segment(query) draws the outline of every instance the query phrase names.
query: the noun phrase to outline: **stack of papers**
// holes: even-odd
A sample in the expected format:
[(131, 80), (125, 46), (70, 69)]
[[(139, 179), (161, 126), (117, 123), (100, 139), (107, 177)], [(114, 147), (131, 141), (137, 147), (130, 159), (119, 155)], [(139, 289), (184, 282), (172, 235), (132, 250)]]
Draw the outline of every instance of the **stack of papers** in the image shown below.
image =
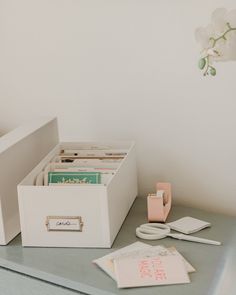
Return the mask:
[(193, 267), (174, 247), (166, 248), (163, 246), (153, 246), (140, 242), (136, 242), (119, 250), (93, 261), (98, 266), (117, 282), (118, 288), (124, 288), (148, 286), (160, 285), (177, 284), (189, 283), (190, 281), (188, 273), (196, 271)]

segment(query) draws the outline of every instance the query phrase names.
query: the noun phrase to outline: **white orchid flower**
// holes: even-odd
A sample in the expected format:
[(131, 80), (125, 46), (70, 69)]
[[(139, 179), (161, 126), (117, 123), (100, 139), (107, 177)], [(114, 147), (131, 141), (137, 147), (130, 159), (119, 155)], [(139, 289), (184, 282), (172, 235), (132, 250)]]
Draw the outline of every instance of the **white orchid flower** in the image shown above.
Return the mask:
[(207, 27), (203, 28), (203, 27), (196, 29), (195, 33), (195, 37), (196, 41), (200, 44), (201, 50), (201, 58), (199, 62), (199, 68), (204, 71), (204, 75), (210, 74), (214, 76), (216, 75), (216, 69), (211, 65), (215, 62), (223, 61), (236, 60), (236, 9), (229, 12), (224, 8), (218, 8), (212, 13), (211, 22)]

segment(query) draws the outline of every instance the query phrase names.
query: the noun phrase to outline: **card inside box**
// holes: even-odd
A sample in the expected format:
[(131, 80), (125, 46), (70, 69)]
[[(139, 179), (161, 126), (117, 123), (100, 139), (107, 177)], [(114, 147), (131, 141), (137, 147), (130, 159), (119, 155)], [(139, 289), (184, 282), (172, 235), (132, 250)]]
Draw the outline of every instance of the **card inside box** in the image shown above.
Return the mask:
[[(72, 173), (79, 171), (91, 173), (91, 171), (98, 171), (101, 175), (101, 184), (107, 185), (118, 170), (124, 159), (127, 156), (131, 143), (122, 144), (111, 144), (104, 146), (98, 143), (86, 143), (82, 144), (70, 143), (62, 143), (53, 150), (43, 161), (39, 167), (36, 167), (36, 171), (41, 170), (36, 176), (34, 182), (35, 185), (48, 185), (48, 174), (52, 172), (61, 174), (66, 173)], [(24, 180), (24, 184), (28, 185), (32, 185), (32, 179)], [(64, 154), (68, 149), (72, 154)], [(53, 185), (57, 185), (54, 182)]]

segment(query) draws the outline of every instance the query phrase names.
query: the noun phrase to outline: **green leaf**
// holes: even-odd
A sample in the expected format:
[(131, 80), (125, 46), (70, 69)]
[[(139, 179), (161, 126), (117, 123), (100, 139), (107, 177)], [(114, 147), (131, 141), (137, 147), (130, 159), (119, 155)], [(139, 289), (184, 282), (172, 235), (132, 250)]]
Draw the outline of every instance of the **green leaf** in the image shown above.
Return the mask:
[(201, 58), (198, 63), (198, 65), (199, 69), (203, 70), (206, 64), (206, 62), (205, 58)]
[(210, 72), (211, 75), (214, 76), (216, 75), (216, 69), (213, 67), (211, 67)]

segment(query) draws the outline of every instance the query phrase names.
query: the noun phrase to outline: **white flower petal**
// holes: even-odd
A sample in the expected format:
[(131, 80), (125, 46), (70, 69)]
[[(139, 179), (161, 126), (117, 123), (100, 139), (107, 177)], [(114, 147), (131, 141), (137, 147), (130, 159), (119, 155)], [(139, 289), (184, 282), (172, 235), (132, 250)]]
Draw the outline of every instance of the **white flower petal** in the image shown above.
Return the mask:
[(213, 65), (214, 59), (214, 57), (210, 56), (209, 55), (208, 60), (209, 65)]
[(201, 28), (196, 29), (195, 32), (195, 38), (198, 43), (200, 43), (201, 47), (203, 48), (207, 48), (209, 45), (209, 36), (204, 28), (201, 27)]
[(227, 27), (226, 25), (227, 21), (227, 10), (224, 8), (217, 8), (212, 14), (211, 21), (212, 19), (212, 23), (215, 28), (216, 33), (219, 34), (225, 31)]
[(228, 21), (231, 26), (232, 27), (236, 28), (236, 9), (233, 10), (229, 12), (228, 13), (226, 17), (227, 23)]
[(215, 34), (215, 28), (213, 24), (212, 23), (210, 24), (205, 28), (206, 33), (210, 39), (211, 36), (212, 37), (216, 37)]
[(236, 60), (236, 34), (232, 34), (229, 40), (228, 39), (228, 43), (227, 41), (226, 44), (225, 48), (226, 46), (227, 55), (230, 60)]

